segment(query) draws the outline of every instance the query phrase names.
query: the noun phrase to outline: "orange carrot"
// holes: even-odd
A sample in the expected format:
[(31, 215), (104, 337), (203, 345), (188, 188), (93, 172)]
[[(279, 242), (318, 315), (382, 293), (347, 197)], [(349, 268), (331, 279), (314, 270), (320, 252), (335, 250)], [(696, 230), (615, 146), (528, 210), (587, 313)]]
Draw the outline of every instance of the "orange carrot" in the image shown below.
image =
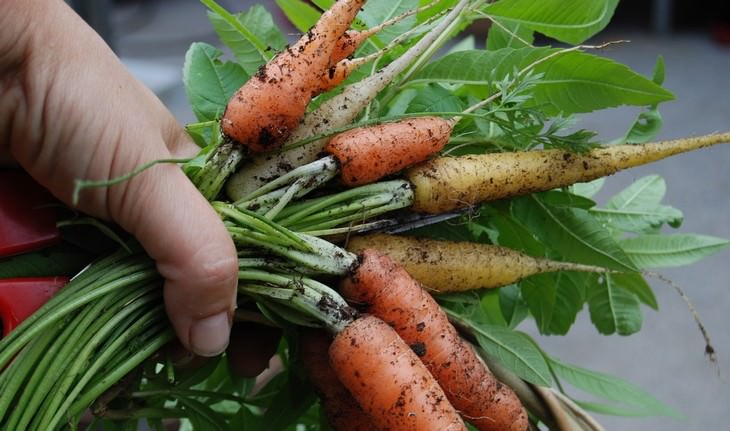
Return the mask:
[(374, 316), (364, 316), (350, 323), (334, 339), (329, 350), (331, 365), (340, 380), (371, 418), (378, 430), (403, 430), (436, 431), (467, 430), (455, 409), (449, 402), (444, 392), (417, 356), (389, 325)]
[(340, 0), (322, 15), (314, 27), (292, 46), (280, 53), (239, 89), (229, 101), (221, 121), (222, 132), (229, 138), (245, 146), (255, 153), (276, 149), (287, 138), (303, 116), (312, 96), (318, 89), (320, 76), (331, 64), (331, 57), (342, 35), (347, 29), (366, 0)]
[(402, 267), (386, 256), (371, 250), (363, 250), (360, 265), (341, 285), (341, 291), (344, 297), (353, 303), (362, 305), (366, 311), (390, 323), (403, 340), (410, 345), (439, 383), (456, 409), (481, 431), (524, 431), (528, 425), (527, 414), (514, 392), (495, 378), (469, 344), (460, 337), (436, 302)]
[(452, 130), (453, 122), (439, 117), (418, 117), (395, 122), (353, 129), (342, 133), (332, 138), (326, 146), (324, 151), (336, 157), (340, 164), (342, 183), (349, 186), (355, 186), (373, 182), (387, 175), (395, 173), (409, 166), (427, 159), (433, 154), (441, 150), (448, 141)]
[(330, 425), (336, 431), (371, 431), (374, 427), (373, 422), (337, 377), (329, 363), (329, 349), (332, 339), (325, 331), (308, 328), (302, 328), (300, 332), (300, 355), (302, 364), (315, 390)]

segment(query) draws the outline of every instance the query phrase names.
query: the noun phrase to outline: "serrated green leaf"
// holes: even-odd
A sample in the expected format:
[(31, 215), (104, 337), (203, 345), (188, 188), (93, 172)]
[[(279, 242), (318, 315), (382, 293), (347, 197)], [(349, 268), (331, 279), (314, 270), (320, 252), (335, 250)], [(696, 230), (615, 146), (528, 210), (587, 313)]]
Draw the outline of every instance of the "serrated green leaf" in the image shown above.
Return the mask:
[(311, 28), (317, 21), (321, 14), (320, 11), (313, 7), (308, 2), (301, 0), (276, 0), (276, 3), (286, 16), (287, 18), (299, 31), (304, 32)]
[(650, 175), (641, 178), (635, 181), (625, 189), (618, 193), (608, 200), (606, 207), (614, 209), (622, 209), (636, 207), (649, 207), (660, 204), (666, 192), (666, 184), (663, 178), (658, 175)]
[(611, 278), (615, 286), (625, 289), (636, 295), (641, 302), (655, 310), (658, 310), (658, 303), (653, 291), (642, 275), (639, 273), (617, 273), (611, 274)]
[(636, 386), (617, 377), (564, 363), (554, 358), (549, 358), (551, 368), (559, 378), (575, 387), (588, 393), (632, 408), (637, 415), (646, 416), (667, 416), (677, 418), (681, 416), (672, 408)]
[(191, 108), (199, 121), (207, 121), (216, 120), (222, 114), (229, 99), (246, 80), (248, 76), (239, 64), (231, 62), (221, 62), (219, 59), (222, 54), (220, 50), (206, 43), (196, 42), (187, 51), (183, 68), (183, 81)]
[(512, 285), (505, 286), (497, 290), (499, 301), (499, 305), (500, 311), (507, 324), (507, 327), (514, 328), (528, 317), (529, 313), (529, 308), (522, 297), (520, 289), (517, 285), (512, 284)]
[(450, 91), (437, 84), (431, 84), (420, 89), (410, 102), (407, 111), (409, 113), (438, 112), (461, 112), (465, 107), (461, 100)]
[(573, 194), (585, 197), (591, 199), (599, 192), (605, 183), (607, 177), (602, 177), (595, 180), (589, 182), (573, 184), (570, 188)]
[(580, 0), (545, 0), (537, 2), (530, 0), (502, 0), (490, 4), (485, 10), (489, 15), (502, 21), (522, 24), (534, 30), (560, 41), (572, 44), (580, 44), (606, 27), (611, 18), (619, 0), (595, 0), (588, 2)]
[(562, 335), (566, 334), (575, 322), (578, 314), (582, 309), (584, 305), (586, 297), (586, 288), (589, 278), (586, 274), (580, 274), (568, 272), (554, 273), (557, 288), (555, 293), (556, 297), (552, 315), (547, 327), (546, 334)]
[(519, 284), (522, 295), (527, 305), (540, 333), (545, 334), (549, 333), (549, 329), (555, 308), (558, 288), (556, 284), (553, 274), (537, 274), (522, 280)]
[(691, 234), (674, 234), (670, 235), (646, 234), (621, 240), (620, 244), (629, 257), (638, 268), (664, 267), (670, 267), (686, 265), (699, 261), (703, 258), (715, 253), (730, 245), (730, 240), (710, 236)]
[[(418, 7), (418, 0), (369, 0), (358, 16), (358, 18), (364, 22), (368, 28), (375, 27), (381, 23)], [(378, 40), (386, 43), (399, 36), (412, 28), (416, 25), (416, 15), (405, 18), (397, 23), (387, 27), (380, 31), (376, 36)]]
[(541, 197), (546, 204), (558, 208), (568, 208), (589, 209), (595, 207), (596, 202), (588, 198), (568, 192), (559, 190), (552, 190), (541, 194)]
[(466, 316), (457, 314), (452, 310), (447, 310), (447, 314), (475, 336), (480, 346), (503, 365), (528, 382), (543, 386), (549, 386), (552, 382), (551, 374), (542, 353), (535, 343), (527, 334), (495, 325), (489, 325)]
[(522, 251), (532, 256), (544, 256), (546, 252), (544, 244), (537, 240), (535, 237), (526, 227), (513, 217), (509, 217), (503, 214), (494, 212), (496, 213), (489, 213), (488, 222), (498, 233), (497, 237), (492, 239), (496, 244)]
[(486, 45), (486, 49), (492, 51), (504, 48), (522, 48), (531, 45), (534, 41), (534, 34), (532, 29), (525, 25), (520, 23), (506, 22), (498, 22), (490, 26), (487, 37)]
[(284, 36), (275, 24), (269, 12), (262, 5), (255, 5), (246, 12), (233, 15), (222, 16), (214, 12), (209, 12), (208, 16), (221, 41), (228, 47), (248, 75), (254, 75), (258, 68), (272, 58), (275, 53), (285, 47), (287, 42)]
[(639, 179), (610, 199), (606, 204), (605, 208), (595, 208), (590, 211), (602, 221), (617, 230), (631, 232), (651, 232), (665, 223), (677, 228), (682, 223), (683, 216), (680, 210), (666, 205), (660, 205), (666, 191), (666, 185), (664, 179), (657, 175), (651, 175)]
[(613, 274), (606, 274), (602, 278), (600, 283), (590, 285), (588, 295), (588, 302), (591, 321), (599, 332), (605, 335), (615, 334), (622, 335), (629, 335), (639, 331), (643, 322), (643, 317), (637, 295), (627, 289), (615, 280)]
[(543, 201), (539, 195), (530, 195), (513, 200), (512, 211), (513, 215), (541, 241), (555, 251), (570, 261), (600, 266), (621, 271), (636, 271), (635, 266), (605, 228), (588, 211), (583, 209), (554, 207)]
[[(543, 75), (537, 82), (531, 95), (535, 105), (551, 115), (581, 113), (623, 105), (653, 105), (673, 99), (673, 95), (665, 89), (621, 64), (609, 59), (578, 51), (567, 52), (548, 48), (505, 48), (495, 51), (461, 51), (446, 56), (429, 64), (413, 77), (412, 82), (440, 82), (488, 87), (508, 76), (513, 76), (514, 69), (523, 70), (531, 66), (534, 73)], [(537, 64), (537, 60), (552, 56)]]

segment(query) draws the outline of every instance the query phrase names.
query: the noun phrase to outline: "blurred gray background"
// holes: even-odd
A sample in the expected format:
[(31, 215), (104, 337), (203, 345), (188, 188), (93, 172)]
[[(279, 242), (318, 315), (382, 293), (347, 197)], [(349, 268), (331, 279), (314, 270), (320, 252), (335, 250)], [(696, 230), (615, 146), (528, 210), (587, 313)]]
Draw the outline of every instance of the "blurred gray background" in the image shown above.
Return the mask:
[[(729, 430), (727, 415), (730, 409), (730, 250), (726, 250), (691, 266), (660, 271), (684, 289), (695, 305), (711, 337), (720, 360), (717, 365), (710, 364), (704, 353), (704, 342), (683, 301), (670, 287), (657, 280), (651, 280), (660, 304), (659, 313), (646, 308), (643, 330), (631, 337), (599, 336), (584, 312), (568, 337), (539, 337), (533, 327), (526, 325), (523, 329), (539, 338), (539, 343), (551, 354), (571, 363), (619, 376), (639, 386), (679, 411), (686, 419), (596, 417), (609, 430)], [(712, 3), (672, 0), (624, 0), (619, 7), (612, 25), (596, 38), (595, 43), (628, 38), (630, 43), (611, 47), (602, 53), (619, 61), (646, 75), (651, 75), (657, 54), (666, 59), (666, 86), (678, 99), (660, 106), (666, 124), (659, 138), (671, 138), (730, 130), (730, 40), (730, 21), (726, 6), (716, 6)], [(186, 49), (192, 41), (216, 42), (216, 37), (205, 16), (205, 8), (195, 0), (72, 1), (107, 39), (133, 73), (150, 86), (182, 123), (193, 121), (181, 83), (181, 69)], [(598, 198), (600, 204), (636, 179), (649, 174), (661, 174), (669, 187), (664, 203), (683, 209), (685, 222), (677, 231), (730, 238), (730, 145), (681, 156), (611, 177)], [(584, 116), (580, 126), (598, 131), (606, 141), (621, 136), (639, 111), (632, 109), (618, 109)], [(220, 4), (233, 11), (246, 9), (253, 1), (218, 0)], [(277, 9), (272, 1), (263, 1), (272, 10)]]

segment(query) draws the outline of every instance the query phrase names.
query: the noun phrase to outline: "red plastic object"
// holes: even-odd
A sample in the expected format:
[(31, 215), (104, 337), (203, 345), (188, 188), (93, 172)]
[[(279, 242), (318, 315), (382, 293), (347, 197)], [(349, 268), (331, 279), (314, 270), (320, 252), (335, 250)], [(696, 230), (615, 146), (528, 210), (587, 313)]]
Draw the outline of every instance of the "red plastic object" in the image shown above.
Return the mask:
[(3, 325), (3, 330), (2, 334), (7, 335), (23, 321), (43, 305), (59, 290), (69, 281), (69, 277), (57, 277), (37, 277), (0, 279), (0, 319)]
[(57, 202), (50, 193), (39, 185), (28, 175), (22, 171), (10, 170), (0, 170), (0, 258), (37, 249), (60, 242), (60, 234), (56, 224)]

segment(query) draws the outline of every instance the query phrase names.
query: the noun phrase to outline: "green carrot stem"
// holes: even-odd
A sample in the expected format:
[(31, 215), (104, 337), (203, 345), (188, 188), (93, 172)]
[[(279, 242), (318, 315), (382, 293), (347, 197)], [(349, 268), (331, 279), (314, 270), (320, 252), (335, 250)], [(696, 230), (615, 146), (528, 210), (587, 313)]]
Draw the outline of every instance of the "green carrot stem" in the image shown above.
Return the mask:
[(191, 180), (206, 199), (211, 200), (217, 196), (228, 178), (236, 169), (245, 156), (241, 146), (233, 143), (224, 143), (216, 148), (211, 156), (195, 174), (191, 176)]
[(291, 245), (302, 250), (309, 250), (307, 246), (296, 233), (284, 228), (261, 216), (250, 211), (239, 209), (231, 205), (220, 202), (212, 202), (214, 208), (219, 214), (243, 227), (249, 228), (253, 230), (257, 230), (263, 233), (271, 235), (272, 238), (277, 238), (283, 240), (289, 240)]
[(302, 178), (311, 178), (321, 176), (323, 181), (333, 178), (339, 170), (338, 164), (334, 158), (329, 156), (296, 168), (258, 188), (253, 192), (237, 200), (234, 204), (237, 207), (276, 190), (293, 183)]
[[(161, 297), (158, 284), (144, 286), (137, 295), (130, 295), (138, 297), (126, 301), (124, 306), (111, 316), (105, 316), (101, 319), (104, 323), (85, 344), (73, 362), (74, 366), (69, 369), (67, 373), (74, 380), (68, 379), (66, 384), (54, 393), (54, 401), (51, 405), (56, 413), (52, 418), (47, 429), (52, 429), (59, 424), (71, 404), (94, 374), (93, 371), (99, 369), (101, 364), (97, 361), (92, 363), (92, 355), (111, 333), (114, 333), (117, 326), (127, 323), (132, 323), (139, 320), (141, 312), (151, 309), (156, 313), (162, 313), (164, 309), (161, 305), (153, 306), (160, 303)], [(148, 320), (148, 324), (154, 322)]]
[(135, 368), (155, 352), (175, 338), (175, 334), (170, 327), (167, 321), (147, 330), (154, 335), (140, 343), (130, 343), (131, 339), (125, 341), (134, 347), (128, 349), (129, 356), (126, 356), (124, 360), (83, 393), (83, 395), (71, 405), (69, 411), (77, 411), (82, 410), (89, 406), (96, 399), (110, 387)]
[(294, 225), (301, 220), (309, 216), (326, 210), (344, 202), (346, 205), (354, 200), (370, 196), (375, 196), (383, 194), (403, 194), (405, 200), (411, 194), (408, 182), (399, 180), (374, 183), (346, 190), (336, 194), (291, 205), (285, 210), (280, 213), (278, 223), (284, 226)]
[(42, 404), (38, 409), (41, 413), (35, 416), (33, 429), (56, 429), (59, 420), (58, 413), (65, 414), (65, 410), (62, 406), (64, 400), (70, 396), (69, 391), (82, 369), (88, 365), (88, 358), (107, 333), (115, 328), (118, 323), (132, 308), (127, 305), (132, 304), (141, 293), (136, 289), (132, 288), (110, 294), (84, 308), (81, 313), (73, 318), (73, 322), (79, 322), (73, 329), (69, 337), (70, 341), (58, 356), (53, 373), (57, 377), (54, 381), (48, 382), (44, 388), (38, 388), (47, 394)]
[[(339, 294), (324, 284), (305, 277), (296, 277), (289, 275), (278, 274), (257, 270), (244, 270), (239, 272), (239, 292), (247, 293), (268, 298), (293, 308), (321, 321), (329, 329), (337, 333), (352, 320), (356, 313), (342, 298)], [(263, 282), (267, 285), (253, 284), (249, 282)]]
[[(139, 281), (156, 279), (160, 277), (156, 270), (152, 268), (147, 269), (137, 268), (137, 272), (125, 276), (119, 279), (95, 285), (83, 292), (70, 298), (65, 298), (66, 302), (55, 301), (52, 308), (47, 307), (48, 312), (41, 314), (36, 313), (27, 319), (7, 337), (0, 340), (0, 367), (4, 367), (20, 349), (40, 333), (55, 324), (65, 316), (83, 306), (117, 289), (122, 289)], [(66, 289), (64, 288), (59, 292), (58, 296)], [(22, 325), (23, 331), (19, 330)]]

